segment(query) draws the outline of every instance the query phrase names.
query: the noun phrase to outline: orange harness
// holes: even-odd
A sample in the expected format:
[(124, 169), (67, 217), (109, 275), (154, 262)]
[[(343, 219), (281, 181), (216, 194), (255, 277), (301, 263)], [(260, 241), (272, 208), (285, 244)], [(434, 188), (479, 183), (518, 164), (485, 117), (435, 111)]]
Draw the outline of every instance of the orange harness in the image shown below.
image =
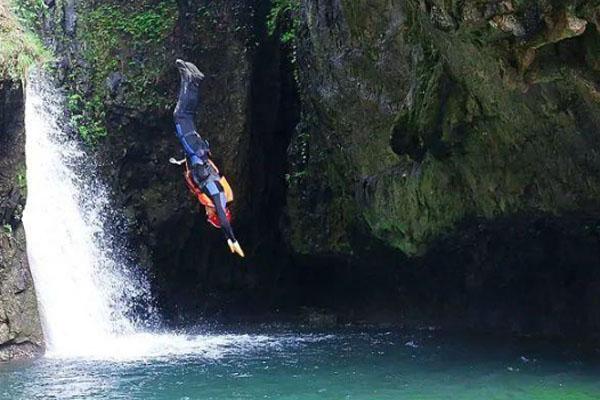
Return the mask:
[[(211, 198), (204, 193), (202, 191), (196, 184), (193, 178), (191, 170), (189, 169), (187, 161), (185, 163), (185, 169), (184, 173), (186, 185), (190, 191), (205, 208), (207, 219), (207, 221), (216, 228), (221, 228), (221, 224), (215, 209), (215, 206)], [(234, 200), (232, 189), (224, 176), (221, 176), (219, 182), (224, 189), (227, 205)], [(228, 221), (231, 221), (232, 217), (228, 207), (226, 207), (225, 211)], [(219, 173), (219, 171), (215, 164), (210, 159), (209, 162), (214, 169)]]

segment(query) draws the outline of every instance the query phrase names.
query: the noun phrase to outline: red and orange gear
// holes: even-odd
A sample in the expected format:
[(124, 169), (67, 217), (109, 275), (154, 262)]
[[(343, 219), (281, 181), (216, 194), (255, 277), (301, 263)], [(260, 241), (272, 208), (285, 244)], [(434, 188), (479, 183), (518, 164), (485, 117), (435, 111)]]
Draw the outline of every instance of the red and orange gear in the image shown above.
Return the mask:
[[(204, 193), (202, 191), (196, 184), (186, 161), (185, 164), (185, 171), (184, 173), (186, 185), (190, 191), (205, 208), (207, 219), (207, 221), (216, 228), (221, 228), (221, 225), (215, 209), (215, 206), (211, 198)], [(233, 201), (233, 193), (231, 188), (225, 177), (222, 175), (219, 181), (225, 192), (226, 200), (227, 204)], [(224, 211), (229, 222), (232, 218), (231, 213), (227, 206)], [(219, 173), (219, 171), (215, 164), (210, 159), (209, 162), (215, 170)]]

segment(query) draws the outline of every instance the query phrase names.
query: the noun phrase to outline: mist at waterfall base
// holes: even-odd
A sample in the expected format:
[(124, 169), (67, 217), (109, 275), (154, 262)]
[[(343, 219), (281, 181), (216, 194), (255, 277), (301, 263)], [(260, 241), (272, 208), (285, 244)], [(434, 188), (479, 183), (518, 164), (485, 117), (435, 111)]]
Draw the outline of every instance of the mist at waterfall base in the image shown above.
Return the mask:
[(113, 228), (119, 217), (110, 208), (109, 193), (95, 174), (95, 165), (75, 139), (64, 128), (64, 97), (46, 80), (38, 74), (28, 83), (26, 107), (28, 200), (25, 215), (29, 258), (41, 312), (47, 345), (47, 356), (33, 361), (0, 365), (0, 400), (61, 399), (138, 399), (142, 400), (179, 399), (395, 399), (600, 399), (600, 363), (562, 345), (489, 341), (447, 335), (429, 328), (412, 332), (349, 328), (337, 331), (314, 332), (297, 327), (237, 327), (234, 332), (174, 333), (157, 331), (151, 295), (141, 269), (133, 264), (120, 235)]

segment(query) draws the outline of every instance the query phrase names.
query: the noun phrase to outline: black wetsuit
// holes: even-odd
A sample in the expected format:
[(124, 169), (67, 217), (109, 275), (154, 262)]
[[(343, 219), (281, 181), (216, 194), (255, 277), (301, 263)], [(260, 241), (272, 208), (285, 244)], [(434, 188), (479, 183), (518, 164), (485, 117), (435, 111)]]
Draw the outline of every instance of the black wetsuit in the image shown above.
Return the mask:
[(200, 189), (212, 200), (223, 231), (228, 240), (236, 241), (232, 228), (226, 216), (226, 197), (224, 189), (220, 182), (220, 175), (208, 161), (210, 151), (208, 142), (200, 137), (196, 129), (194, 121), (199, 103), (199, 88), (200, 80), (191, 80), (181, 75), (181, 80), (177, 105), (174, 114), (174, 120), (176, 127), (176, 133), (185, 151), (188, 164), (191, 170), (193, 178)]

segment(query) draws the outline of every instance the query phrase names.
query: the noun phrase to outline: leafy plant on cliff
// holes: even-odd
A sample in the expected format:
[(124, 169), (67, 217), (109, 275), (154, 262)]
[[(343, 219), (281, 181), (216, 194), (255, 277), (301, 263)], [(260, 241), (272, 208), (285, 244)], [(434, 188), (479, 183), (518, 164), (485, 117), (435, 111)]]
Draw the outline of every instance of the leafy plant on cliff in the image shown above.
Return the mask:
[(23, 191), (26, 191), (27, 187), (26, 168), (26, 167), (25, 163), (23, 163), (17, 168), (16, 175), (16, 182), (19, 189)]
[[(98, 96), (86, 101), (78, 94), (71, 94), (67, 100), (67, 107), (71, 114), (70, 122), (72, 127), (76, 130), (84, 141), (89, 144), (95, 143), (101, 138), (105, 137), (107, 134), (103, 121), (105, 117), (104, 105)], [(91, 116), (97, 117), (97, 119), (89, 117)]]
[(0, 4), (0, 77), (8, 77), (14, 79), (19, 79), (25, 76), (28, 67), (37, 62), (42, 62), (50, 59), (50, 55), (36, 35), (26, 29), (23, 25), (21, 18), (17, 18), (13, 12), (5, 4)]
[(11, 225), (9, 224), (4, 224), (3, 227), (3, 232), (7, 235), (12, 235), (13, 229)]
[(280, 32), (280, 39), (282, 43), (287, 44), (294, 42), (296, 40), (300, 22), (298, 16), (301, 4), (299, 0), (274, 0), (272, 6), (272, 7), (267, 19), (267, 28), (270, 35), (274, 35), (276, 32)]
[(10, 0), (10, 7), (20, 22), (25, 28), (36, 32), (40, 27), (42, 19), (40, 17), (46, 13), (47, 7), (42, 0)]

